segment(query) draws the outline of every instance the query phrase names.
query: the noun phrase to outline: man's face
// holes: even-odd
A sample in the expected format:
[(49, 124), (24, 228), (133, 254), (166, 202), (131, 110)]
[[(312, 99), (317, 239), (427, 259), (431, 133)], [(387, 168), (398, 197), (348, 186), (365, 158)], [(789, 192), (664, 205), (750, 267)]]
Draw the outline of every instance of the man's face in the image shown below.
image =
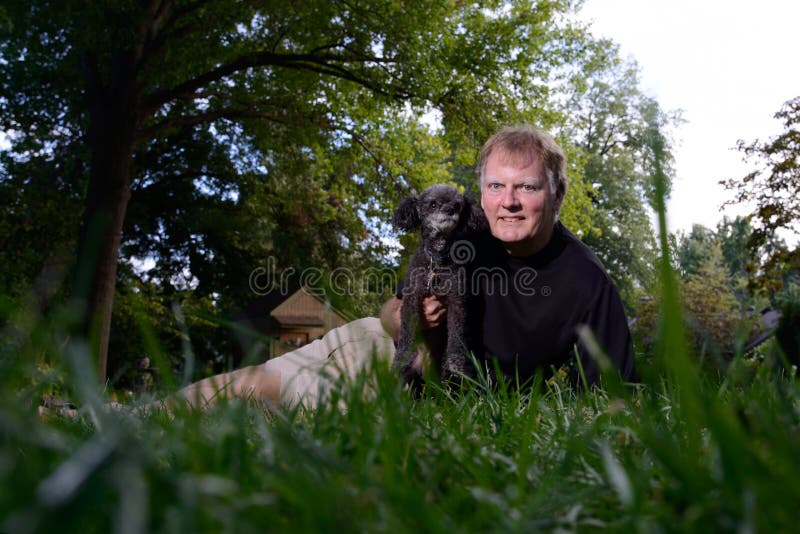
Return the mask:
[(526, 158), (497, 149), (489, 157), (485, 165), (483, 182), (481, 186), (481, 203), (489, 223), (492, 234), (504, 243), (507, 250), (512, 256), (528, 256), (541, 250), (549, 242), (563, 195), (557, 196), (552, 190), (543, 166), (538, 158)]

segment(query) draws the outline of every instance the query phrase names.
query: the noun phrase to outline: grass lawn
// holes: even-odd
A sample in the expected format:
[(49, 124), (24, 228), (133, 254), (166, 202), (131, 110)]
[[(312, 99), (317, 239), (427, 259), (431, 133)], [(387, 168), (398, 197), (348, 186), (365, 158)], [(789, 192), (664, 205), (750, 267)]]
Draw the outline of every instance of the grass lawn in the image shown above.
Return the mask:
[(556, 378), (522, 393), (479, 382), (466, 393), (450, 394), (434, 389), (421, 399), (411, 399), (388, 369), (369, 369), (360, 382), (339, 389), (328, 404), (314, 412), (269, 411), (253, 402), (224, 403), (205, 413), (177, 410), (172, 416), (159, 412), (144, 415), (98, 409), (103, 400), (77, 369), (88, 361), (78, 346), (65, 349), (67, 385), (83, 406), (78, 418), (55, 417), (43, 421), (35, 410), (43, 385), (20, 387), (32, 366), (7, 355), (3, 360), (0, 420), (0, 532), (103, 532), (426, 531), (567, 531), (600, 529), (655, 531), (791, 531), (800, 519), (800, 416), (796, 383), (767, 362), (736, 360), (722, 379), (707, 379), (693, 368), (646, 373), (644, 384), (631, 390), (608, 379), (605, 390), (576, 391)]

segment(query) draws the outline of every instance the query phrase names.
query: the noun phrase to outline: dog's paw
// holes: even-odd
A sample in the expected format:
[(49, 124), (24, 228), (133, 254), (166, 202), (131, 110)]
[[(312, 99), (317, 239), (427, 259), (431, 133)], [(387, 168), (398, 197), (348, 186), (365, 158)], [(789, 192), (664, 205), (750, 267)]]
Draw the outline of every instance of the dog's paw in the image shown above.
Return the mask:
[(402, 369), (401, 372), (402, 378), (403, 376), (404, 383), (409, 384), (413, 382), (422, 380), (422, 376), (417, 368), (411, 363), (407, 363)]
[(468, 373), (469, 368), (467, 359), (465, 355), (460, 353), (448, 353), (442, 363), (443, 374), (445, 372), (452, 374), (459, 374), (463, 375)]
[(440, 378), (443, 384), (452, 385), (460, 385), (463, 381), (465, 374), (463, 370), (460, 369), (444, 368), (443, 367)]
[(405, 343), (401, 341), (396, 348), (392, 364), (392, 368), (397, 370), (402, 373), (409, 364), (409, 362), (413, 360), (413, 351), (411, 345), (407, 342)]
[(424, 378), (414, 366), (409, 365), (405, 368), (402, 371), (403, 382), (410, 392), (413, 398), (417, 398), (421, 397), (425, 389), (425, 382)]

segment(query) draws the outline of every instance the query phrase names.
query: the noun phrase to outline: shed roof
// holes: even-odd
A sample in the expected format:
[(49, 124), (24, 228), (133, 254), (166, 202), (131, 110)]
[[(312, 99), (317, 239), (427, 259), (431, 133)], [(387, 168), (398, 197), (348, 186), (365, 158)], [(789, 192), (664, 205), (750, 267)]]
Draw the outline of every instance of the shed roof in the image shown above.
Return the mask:
[(293, 325), (298, 326), (323, 326), (324, 324), (319, 316), (307, 315), (279, 314), (273, 312), (272, 315), (282, 326), (289, 326)]
[(284, 326), (289, 325), (320, 326), (324, 324), (324, 314), (333, 314), (343, 321), (347, 321), (347, 317), (324, 301), (312, 291), (301, 288), (291, 295), (285, 300), (274, 308), (270, 313), (271, 316)]

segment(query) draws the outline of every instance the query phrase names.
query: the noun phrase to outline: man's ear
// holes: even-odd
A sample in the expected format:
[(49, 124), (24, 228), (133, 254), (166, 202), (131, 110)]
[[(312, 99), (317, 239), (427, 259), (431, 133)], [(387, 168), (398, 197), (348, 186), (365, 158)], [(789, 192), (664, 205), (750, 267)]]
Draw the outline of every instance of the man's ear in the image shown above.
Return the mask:
[(562, 189), (557, 189), (555, 196), (554, 203), (555, 210), (556, 214), (558, 214), (563, 203), (565, 196), (565, 191)]
[(395, 213), (393, 219), (393, 223), (398, 229), (409, 232), (419, 228), (421, 223), (417, 207), (418, 200), (416, 196), (413, 195), (403, 200)]

